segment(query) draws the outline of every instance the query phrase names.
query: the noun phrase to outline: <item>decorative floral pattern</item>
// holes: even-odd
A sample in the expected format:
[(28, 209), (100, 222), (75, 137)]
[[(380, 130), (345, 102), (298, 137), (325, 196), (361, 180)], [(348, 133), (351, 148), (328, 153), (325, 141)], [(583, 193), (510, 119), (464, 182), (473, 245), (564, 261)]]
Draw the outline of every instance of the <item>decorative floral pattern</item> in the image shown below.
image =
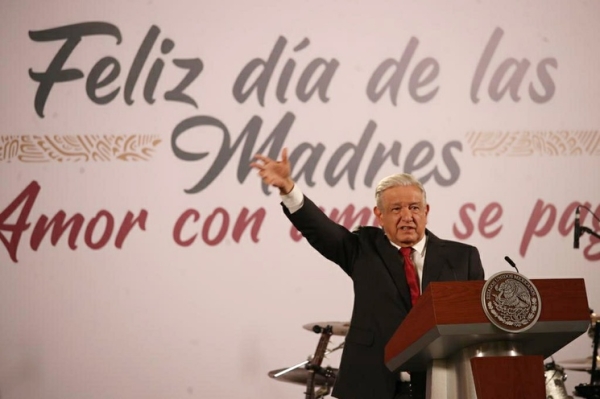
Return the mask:
[(472, 154), (476, 156), (529, 156), (533, 155), (554, 156), (578, 156), (583, 155), (600, 156), (600, 131), (593, 131), (526, 131), (504, 132), (470, 132), (466, 134), (467, 142), (471, 148)]
[(51, 136), (25, 135), (20, 136), (14, 135), (12, 136), (0, 136), (0, 162), (7, 162), (18, 161), (28, 163), (55, 162), (79, 162), (102, 161), (145, 161), (150, 159), (161, 140), (158, 135), (55, 135)]

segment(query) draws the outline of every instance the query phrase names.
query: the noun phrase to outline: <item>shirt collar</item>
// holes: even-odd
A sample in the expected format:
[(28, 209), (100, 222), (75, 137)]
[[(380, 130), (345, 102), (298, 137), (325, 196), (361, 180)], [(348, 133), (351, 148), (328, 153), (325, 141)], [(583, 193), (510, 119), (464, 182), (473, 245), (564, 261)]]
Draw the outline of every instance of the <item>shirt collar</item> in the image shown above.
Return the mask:
[(413, 248), (421, 257), (424, 256), (425, 249), (427, 240), (427, 234), (424, 234), (423, 238), (416, 244), (413, 247)]

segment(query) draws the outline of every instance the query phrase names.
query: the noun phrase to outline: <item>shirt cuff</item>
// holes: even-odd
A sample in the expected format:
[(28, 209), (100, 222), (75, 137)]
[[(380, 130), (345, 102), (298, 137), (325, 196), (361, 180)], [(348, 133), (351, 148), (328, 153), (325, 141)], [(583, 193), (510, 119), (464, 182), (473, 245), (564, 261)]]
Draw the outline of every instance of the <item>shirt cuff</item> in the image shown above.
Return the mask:
[(302, 208), (304, 201), (304, 196), (300, 188), (295, 184), (291, 191), (287, 194), (283, 195), (280, 195), (283, 204), (288, 210), (292, 214)]

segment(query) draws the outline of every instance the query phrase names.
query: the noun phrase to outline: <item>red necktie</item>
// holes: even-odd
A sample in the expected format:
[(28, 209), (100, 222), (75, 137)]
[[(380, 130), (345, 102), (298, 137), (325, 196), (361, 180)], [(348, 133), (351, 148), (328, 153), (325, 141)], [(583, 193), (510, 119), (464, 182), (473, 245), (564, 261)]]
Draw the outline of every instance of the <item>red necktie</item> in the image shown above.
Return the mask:
[(408, 285), (409, 286), (412, 305), (414, 306), (420, 296), (420, 292), (417, 273), (414, 265), (412, 261), (410, 256), (412, 251), (412, 247), (401, 247), (400, 251), (404, 258), (404, 268)]

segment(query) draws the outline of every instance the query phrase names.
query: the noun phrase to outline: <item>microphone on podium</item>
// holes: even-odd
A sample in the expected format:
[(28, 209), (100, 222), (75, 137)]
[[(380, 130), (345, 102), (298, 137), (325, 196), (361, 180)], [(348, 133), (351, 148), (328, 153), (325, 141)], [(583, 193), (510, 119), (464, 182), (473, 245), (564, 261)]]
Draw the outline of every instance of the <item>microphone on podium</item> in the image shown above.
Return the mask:
[(516, 265), (512, 260), (512, 259), (507, 256), (504, 257), (504, 258), (509, 265), (516, 269), (517, 273), (520, 273)]

